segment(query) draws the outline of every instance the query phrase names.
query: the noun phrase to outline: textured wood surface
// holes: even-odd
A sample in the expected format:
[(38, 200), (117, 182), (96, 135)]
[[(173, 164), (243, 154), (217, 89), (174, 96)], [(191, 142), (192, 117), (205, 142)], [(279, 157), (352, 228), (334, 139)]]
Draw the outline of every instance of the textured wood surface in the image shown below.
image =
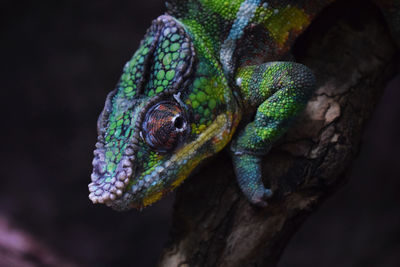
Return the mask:
[(346, 174), (358, 152), (364, 127), (379, 100), (386, 83), (396, 70), (395, 45), (379, 12), (374, 6), (362, 6), (340, 3), (330, 7), (318, 17), (298, 43), (295, 49), (295, 55), (300, 62), (308, 66), (314, 71), (318, 81), (318, 89), (296, 124), (280, 141), (265, 158), (263, 164), (264, 182), (272, 187), (275, 196), (269, 201), (270, 206), (262, 210), (249, 205), (237, 186), (228, 153), (222, 153), (202, 167), (200, 171), (179, 188), (174, 208), (173, 223), (169, 241), (160, 259), (160, 266), (275, 266), (283, 250), (290, 239), (310, 213), (326, 198), (346, 182)]

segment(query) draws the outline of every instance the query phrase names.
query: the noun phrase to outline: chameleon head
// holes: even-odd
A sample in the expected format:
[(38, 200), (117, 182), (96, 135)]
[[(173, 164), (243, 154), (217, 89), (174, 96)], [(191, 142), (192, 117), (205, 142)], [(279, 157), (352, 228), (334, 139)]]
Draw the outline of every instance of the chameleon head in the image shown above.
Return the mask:
[(116, 89), (108, 95), (105, 106), (98, 120), (98, 141), (94, 152), (93, 169), (89, 186), (89, 197), (93, 203), (102, 203), (119, 210), (128, 209), (132, 207), (141, 208), (150, 204), (157, 200), (180, 184), (200, 162), (225, 146), (233, 132), (235, 114), (231, 94), (225, 81), (221, 76), (222, 71), (195, 54), (195, 45), (187, 31), (180, 23), (168, 15), (164, 15), (155, 20), (131, 60), (125, 65), (124, 70)]

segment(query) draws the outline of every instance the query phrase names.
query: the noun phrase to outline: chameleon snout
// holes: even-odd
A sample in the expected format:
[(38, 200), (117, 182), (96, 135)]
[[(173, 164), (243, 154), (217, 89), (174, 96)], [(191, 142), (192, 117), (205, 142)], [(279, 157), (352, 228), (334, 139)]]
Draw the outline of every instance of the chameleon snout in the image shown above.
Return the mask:
[(89, 197), (94, 204), (101, 203), (109, 204), (113, 201), (122, 196), (129, 183), (130, 179), (133, 175), (134, 169), (132, 163), (135, 159), (134, 155), (129, 155), (125, 154), (114, 169), (111, 169), (107, 164), (105, 158), (106, 149), (99, 143), (95, 145), (98, 147), (94, 152), (93, 169), (91, 176), (91, 182), (88, 186), (90, 192)]

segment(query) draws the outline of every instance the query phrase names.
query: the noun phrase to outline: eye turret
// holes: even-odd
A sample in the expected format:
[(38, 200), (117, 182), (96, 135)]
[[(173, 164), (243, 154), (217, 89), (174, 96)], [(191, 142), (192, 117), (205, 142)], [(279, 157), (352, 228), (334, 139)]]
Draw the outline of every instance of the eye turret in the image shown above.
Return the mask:
[(165, 152), (173, 150), (185, 141), (189, 131), (189, 126), (187, 120), (186, 114), (179, 104), (171, 101), (165, 101), (157, 104), (150, 108), (145, 117), (142, 127), (142, 135), (147, 144), (153, 149), (160, 152)]

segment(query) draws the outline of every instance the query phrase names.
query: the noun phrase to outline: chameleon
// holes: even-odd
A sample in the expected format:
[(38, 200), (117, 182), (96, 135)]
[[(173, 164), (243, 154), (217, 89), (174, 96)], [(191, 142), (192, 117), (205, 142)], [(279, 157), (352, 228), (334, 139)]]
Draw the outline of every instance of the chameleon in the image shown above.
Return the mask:
[[(264, 208), (273, 192), (262, 183), (261, 160), (268, 153), (272, 146), (288, 129), (302, 111), (316, 89), (316, 80), (311, 70), (304, 65), (285, 59), (290, 57), (290, 51), (296, 39), (309, 25), (318, 13), (334, 0), (317, 1), (207, 0), (168, 0), (166, 4), (167, 12), (154, 20), (133, 56), (124, 66), (122, 75), (114, 90), (109, 93), (97, 123), (98, 138), (94, 155), (89, 198), (94, 203), (102, 203), (117, 210), (141, 209), (155, 202), (178, 186), (206, 159), (228, 146), (239, 187), (250, 203)], [(400, 0), (390, 1), (375, 1), (382, 9), (396, 37), (400, 31)]]

